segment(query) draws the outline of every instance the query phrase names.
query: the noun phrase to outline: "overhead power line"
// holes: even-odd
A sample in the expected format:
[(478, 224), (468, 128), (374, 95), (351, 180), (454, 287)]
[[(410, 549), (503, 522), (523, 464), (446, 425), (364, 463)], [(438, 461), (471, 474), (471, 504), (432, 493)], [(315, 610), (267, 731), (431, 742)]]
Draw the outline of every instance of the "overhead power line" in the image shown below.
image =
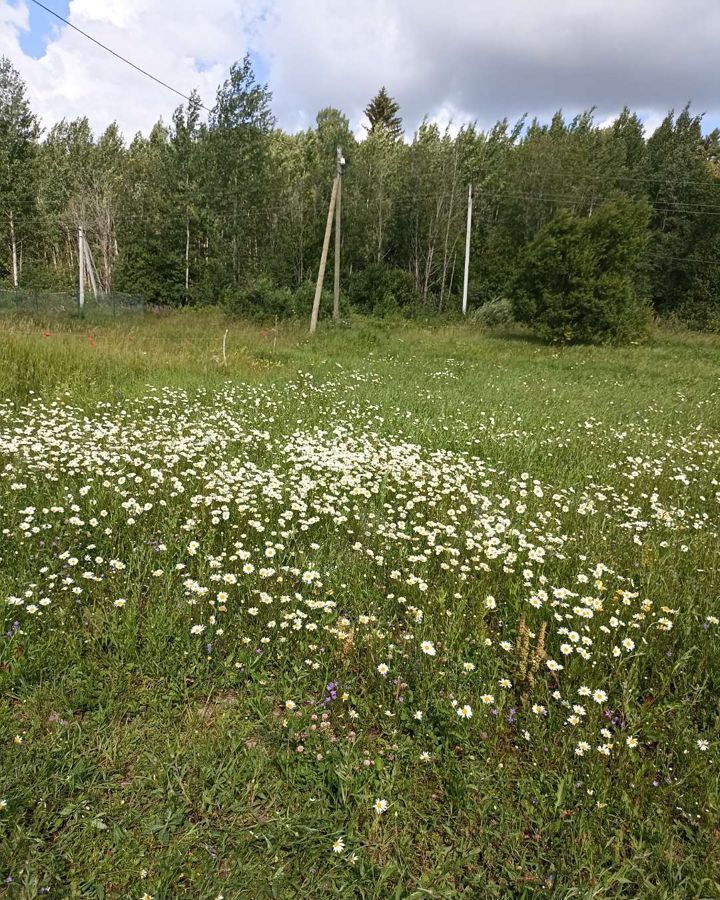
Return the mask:
[[(617, 196), (604, 193), (596, 193), (592, 187), (579, 183), (569, 183), (559, 185), (559, 191), (523, 189), (522, 184), (516, 187), (508, 186), (509, 189), (495, 189), (483, 190), (477, 201), (493, 201), (504, 198), (571, 205), (590, 201), (598, 203), (617, 199)], [(645, 197), (650, 208), (658, 212), (695, 215), (720, 216), (720, 204), (657, 198), (653, 201)], [(446, 189), (438, 191), (392, 193), (382, 201), (373, 197), (374, 201), (402, 205), (408, 203), (412, 205), (421, 200), (429, 200), (443, 202), (453, 199), (453, 193)], [(36, 211), (37, 200), (32, 198), (23, 198), (12, 203), (14, 209), (26, 207)], [(284, 202), (263, 204), (263, 210), (271, 212), (287, 212), (287, 207)], [(147, 218), (147, 213), (134, 213), (124, 216), (131, 218)], [(8, 204), (0, 202), (0, 215), (9, 210)], [(231, 207), (231, 200), (226, 200), (226, 209)], [(459, 202), (455, 209), (465, 209)], [(324, 204), (327, 199), (321, 198), (319, 202)], [(570, 193), (575, 189), (577, 193)]]
[[(37, 0), (32, 0), (33, 3), (73, 29), (98, 46), (118, 59), (165, 88), (186, 100), (191, 102), (191, 97), (183, 93), (141, 67), (135, 64), (78, 27), (50, 8)], [(209, 108), (200, 103), (199, 106), (206, 111), (211, 112)]]

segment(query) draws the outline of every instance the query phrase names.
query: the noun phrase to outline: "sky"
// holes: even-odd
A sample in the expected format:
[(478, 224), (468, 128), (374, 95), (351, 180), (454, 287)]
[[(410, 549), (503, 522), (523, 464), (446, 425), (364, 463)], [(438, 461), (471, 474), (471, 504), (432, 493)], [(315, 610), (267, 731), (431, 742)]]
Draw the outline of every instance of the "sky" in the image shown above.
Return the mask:
[[(454, 128), (473, 121), (485, 129), (504, 116), (513, 121), (526, 113), (546, 121), (560, 107), (568, 117), (594, 105), (599, 123), (609, 122), (626, 104), (642, 116), (650, 133), (670, 108), (679, 109), (691, 100), (694, 113), (704, 112), (707, 131), (720, 124), (720, 54), (716, 50), (720, 28), (720, 0), (368, 0), (149, 0), (43, 0), (44, 4), (184, 94), (197, 88), (205, 105), (212, 106), (217, 86), (225, 79), (230, 64), (249, 52), (259, 79), (268, 83), (278, 124), (289, 132), (311, 126), (319, 109), (330, 105), (344, 110), (358, 134), (362, 131), (364, 107), (382, 84), (399, 102), (407, 133), (412, 133), (424, 116)], [(181, 98), (139, 74), (27, 0), (0, 0), (0, 55), (7, 56), (25, 79), (33, 108), (47, 128), (59, 119), (86, 115), (97, 133), (115, 119), (128, 140), (138, 131), (147, 132), (161, 116), (167, 123)]]

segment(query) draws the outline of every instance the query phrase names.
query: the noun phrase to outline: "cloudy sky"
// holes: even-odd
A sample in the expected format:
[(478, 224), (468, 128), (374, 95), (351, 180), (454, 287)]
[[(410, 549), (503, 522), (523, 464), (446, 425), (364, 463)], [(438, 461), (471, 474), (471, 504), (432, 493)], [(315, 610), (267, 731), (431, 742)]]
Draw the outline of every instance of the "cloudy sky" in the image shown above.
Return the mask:
[[(720, 124), (720, 54), (716, 45), (720, 29), (720, 0), (372, 0), (108, 0), (42, 0), (47, 5), (101, 41), (186, 94), (195, 87), (209, 107), (230, 63), (250, 52), (260, 79), (268, 82), (279, 124), (289, 131), (309, 126), (320, 108), (330, 105), (344, 109), (355, 129), (361, 129), (363, 108), (382, 83), (399, 101), (407, 129), (413, 130), (425, 114), (444, 124), (476, 121), (483, 127), (506, 115), (513, 120), (525, 112), (545, 119), (561, 106), (570, 115), (594, 104), (600, 122), (610, 118), (626, 103), (641, 114), (651, 131), (669, 107), (679, 108), (691, 99), (695, 112), (705, 112), (708, 129)], [(147, 129), (161, 116), (167, 121), (180, 99), (117, 60), (26, 0), (0, 0), (0, 55), (8, 56), (27, 82), (33, 105), (45, 124), (86, 114), (97, 131), (116, 119), (127, 137)]]

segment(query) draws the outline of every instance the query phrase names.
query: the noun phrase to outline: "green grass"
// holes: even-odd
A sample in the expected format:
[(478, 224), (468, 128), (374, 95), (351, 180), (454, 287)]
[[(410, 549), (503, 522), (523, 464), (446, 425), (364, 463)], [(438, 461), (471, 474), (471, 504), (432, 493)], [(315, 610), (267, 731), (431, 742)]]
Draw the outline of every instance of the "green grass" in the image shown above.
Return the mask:
[[(719, 649), (720, 340), (658, 332), (650, 344), (621, 349), (545, 346), (518, 333), (490, 334), (471, 327), (365, 322), (321, 330), (312, 342), (301, 325), (255, 326), (190, 312), (103, 321), (19, 318), (0, 322), (0, 797), (0, 893), (9, 897), (366, 898), (720, 898)], [(563, 654), (564, 628), (590, 640), (589, 659)], [(531, 678), (526, 671), (544, 626), (546, 654)], [(573, 612), (584, 596), (597, 601), (592, 620)], [(604, 704), (577, 695), (581, 685), (607, 692)], [(233, 556), (239, 542), (255, 566), (249, 574)], [(578, 725), (565, 724), (577, 702), (587, 709)], [(473, 707), (470, 720), (455, 714), (464, 703)], [(387, 812), (374, 812), (376, 798), (388, 800)], [(323, 705), (331, 681), (339, 695)]]

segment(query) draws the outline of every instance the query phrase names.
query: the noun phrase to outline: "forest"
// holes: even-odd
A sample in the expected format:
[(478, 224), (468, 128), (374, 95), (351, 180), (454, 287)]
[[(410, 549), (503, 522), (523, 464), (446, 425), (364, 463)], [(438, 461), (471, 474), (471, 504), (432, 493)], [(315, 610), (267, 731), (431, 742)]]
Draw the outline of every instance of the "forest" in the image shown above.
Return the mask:
[[(553, 338), (608, 341), (635, 338), (653, 317), (701, 330), (720, 331), (720, 130), (704, 130), (702, 115), (689, 107), (669, 113), (653, 134), (646, 134), (640, 117), (626, 107), (610, 124), (599, 122), (592, 109), (568, 119), (559, 110), (550, 121), (502, 119), (487, 131), (472, 125), (443, 130), (426, 118), (412, 135), (405, 134), (399, 105), (383, 87), (366, 107), (368, 126), (359, 140), (340, 109), (321, 109), (313, 128), (290, 135), (276, 126), (268, 87), (258, 82), (248, 57), (232, 66), (207, 117), (197, 94), (176, 110), (169, 124), (159, 120), (147, 136), (138, 134), (128, 142), (114, 123), (95, 136), (86, 118), (58, 122), (44, 131), (32, 110), (23, 81), (8, 59), (0, 59), (0, 288), (71, 292), (77, 289), (77, 230), (84, 226), (102, 290), (124, 292), (164, 306), (220, 305), (232, 312), (260, 317), (306, 315), (313, 298), (338, 145), (345, 159), (342, 194), (342, 304), (360, 312), (414, 316), (459, 314), (462, 289), (468, 185), (473, 187), (468, 315), (480, 323), (516, 319)], [(323, 301), (324, 316), (333, 304)]]

